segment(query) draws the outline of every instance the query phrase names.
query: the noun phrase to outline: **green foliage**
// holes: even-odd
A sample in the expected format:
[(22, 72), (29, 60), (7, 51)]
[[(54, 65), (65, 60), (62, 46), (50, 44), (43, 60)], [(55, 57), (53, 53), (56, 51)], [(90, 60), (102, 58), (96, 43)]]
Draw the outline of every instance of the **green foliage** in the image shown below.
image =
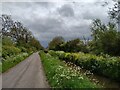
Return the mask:
[(2, 45), (14, 46), (14, 44), (10, 37), (4, 36), (2, 38)]
[(20, 49), (13, 46), (2, 46), (2, 57), (5, 58), (8, 56), (16, 55), (20, 53), (22, 51)]
[[(1, 44), (2, 50), (2, 60), (3, 68), (2, 72), (4, 72), (10, 68), (14, 66), (21, 61), (25, 59), (25, 57), (26, 57), (30, 54), (38, 50), (43, 49), (42, 45), (40, 43), (32, 34), (27, 28), (22, 25), (22, 23), (18, 22), (12, 20), (11, 16), (7, 15), (2, 15), (1, 20), (2, 18), (2, 31), (0, 32), (1, 34), (2, 40), (1, 39), (0, 42), (2, 41), (2, 45)], [(24, 53), (24, 54), (20, 54), (20, 53)], [(26, 52), (28, 54), (25, 54)], [(1, 52), (1, 47), (0, 50)]]
[(108, 13), (111, 19), (117, 21), (115, 22), (120, 23), (120, 1), (118, 0), (114, 0), (114, 2), (115, 2), (113, 7), (111, 8), (110, 9)]
[(0, 61), (0, 75), (2, 71), (2, 63)]
[(43, 47), (37, 39), (33, 38), (32, 38), (29, 43), (30, 46), (35, 48), (37, 50), (43, 50), (44, 48)]
[[(2, 18), (2, 27), (3, 25), (2, 30), (0, 33), (2, 33), (3, 45), (14, 46), (19, 47), (22, 49), (22, 51), (27, 51), (27, 52), (29, 51), (30, 52), (38, 50), (43, 49), (43, 48), (39, 41), (33, 36), (31, 31), (30, 31), (25, 27), (23, 26), (21, 22), (17, 22), (12, 20), (11, 16), (7, 15), (2, 15), (1, 20)], [(24, 47), (25, 48), (22, 48), (20, 47)]]
[[(12, 20), (11, 16), (7, 15), (2, 15), (1, 20), (2, 18), (2, 31), (0, 33), (1, 33), (2, 41), (1, 39), (2, 43), (2, 58), (3, 64), (5, 67), (5, 71), (8, 64), (8, 68), (9, 68), (9, 65), (11, 66), (10, 67), (14, 66), (14, 65), (18, 63), (16, 62), (19, 62), (19, 58), (18, 56), (18, 61), (14, 60), (14, 58), (13, 61), (16, 63), (12, 64), (9, 62), (11, 61), (13, 60), (8, 61), (8, 62), (5, 60), (8, 60), (8, 58), (16, 55), (19, 55), (19, 53), (26, 53), (30, 54), (38, 50), (43, 49), (43, 48), (40, 43), (32, 34), (27, 28), (22, 25), (22, 23), (18, 22)], [(23, 58), (19, 57), (21, 58), (20, 60), (25, 59)], [(10, 64), (9, 64), (8, 63), (10, 63)]]
[[(62, 88), (60, 89), (68, 88), (72, 89), (75, 88), (98, 88), (99, 86), (92, 82), (84, 75), (83, 75), (75, 69), (72, 68), (67, 66), (65, 63), (65, 62), (60, 61), (58, 58), (59, 57), (53, 56), (52, 56), (49, 54), (47, 53), (46, 55), (45, 53), (41, 51), (40, 54), (42, 61), (47, 77), (48, 80), (50, 85), (51, 85), (52, 88)], [(55, 52), (51, 51), (50, 54), (51, 52), (51, 54)], [(59, 52), (62, 53), (64, 52)]]
[(2, 40), (0, 36), (0, 58), (2, 55)]
[(64, 38), (60, 36), (57, 36), (53, 38), (53, 39), (49, 44), (49, 49), (52, 50), (59, 50), (60, 49), (60, 45), (64, 43)]
[(76, 52), (83, 51), (84, 52), (86, 47), (85, 46), (83, 42), (84, 41), (82, 41), (78, 38), (76, 39), (65, 42), (67, 43), (64, 45), (64, 47), (63, 51), (68, 52)]
[(119, 79), (120, 73), (120, 58), (118, 57), (113, 57), (107, 56), (109, 55), (102, 57), (104, 56), (98, 56), (90, 54), (86, 54), (79, 52), (81, 53), (67, 53), (59, 51), (55, 52), (56, 51), (50, 51), (49, 53), (52, 55), (57, 55), (61, 60), (65, 60), (67, 62), (71, 62), (85, 69), (89, 70), (94, 73), (96, 73), (100, 75), (102, 75), (108, 77), (112, 79), (114, 79), (118, 81), (120, 81), (120, 77)]
[(27, 52), (27, 49), (25, 47), (21, 46), (19, 47), (18, 47), (21, 51), (22, 52)]
[(103, 53), (111, 55), (120, 55), (119, 51), (120, 51), (119, 45), (120, 41), (120, 32), (117, 32), (117, 30), (115, 24), (111, 23), (108, 23), (107, 27), (105, 24), (103, 24), (99, 19), (95, 19), (97, 20), (94, 20), (93, 24), (91, 30), (92, 28), (92, 32), (93, 40), (91, 44), (93, 44), (91, 48), (92, 50), (93, 51), (97, 54)]
[(22, 53), (16, 56), (8, 57), (6, 57), (8, 58), (3, 61), (2, 62), (2, 72), (4, 72), (8, 70), (10, 68), (14, 66), (25, 59), (25, 58), (29, 56), (28, 55), (27, 53)]
[(88, 50), (86, 46), (83, 42), (84, 41), (82, 41), (78, 38), (65, 42), (64, 43), (64, 39), (61, 37), (55, 37), (49, 44), (49, 48), (50, 50), (54, 50), (58, 51), (61, 50), (67, 52), (77, 52), (82, 51), (86, 53), (87, 51), (88, 53)]
[(21, 51), (19, 48), (15, 47), (15, 45), (11, 39), (10, 37), (3, 36), (2, 39), (2, 58), (4, 58), (4, 59), (8, 56), (9, 57), (10, 56), (19, 54)]

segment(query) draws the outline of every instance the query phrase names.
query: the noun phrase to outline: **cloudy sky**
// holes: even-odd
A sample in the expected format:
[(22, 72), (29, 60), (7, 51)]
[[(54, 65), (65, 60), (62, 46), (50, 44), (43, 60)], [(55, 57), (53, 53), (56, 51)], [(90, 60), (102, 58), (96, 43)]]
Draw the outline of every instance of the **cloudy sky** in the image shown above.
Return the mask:
[[(34, 0), (34, 1), (21, 2), (17, 2), (13, 1), (13, 2), (4, 1), (2, 4), (2, 14), (7, 14), (12, 16), (12, 17), (15, 21), (19, 21), (23, 23), (25, 27), (27, 27), (41, 43), (43, 45), (46, 47), (48, 42), (54, 37), (57, 36), (62, 36), (66, 39), (64, 40), (68, 40), (76, 38), (81, 38), (84, 36), (87, 38), (91, 39), (90, 32), (90, 26), (92, 22), (92, 20), (98, 18), (102, 20), (105, 23), (109, 21), (107, 12), (109, 7), (111, 7), (113, 4), (112, 0), (71, 0), (61, 0), (43, 1), (39, 2)], [(107, 5), (103, 2), (107, 1), (108, 3), (108, 5)], [(104, 8), (103, 6), (104, 4)]]

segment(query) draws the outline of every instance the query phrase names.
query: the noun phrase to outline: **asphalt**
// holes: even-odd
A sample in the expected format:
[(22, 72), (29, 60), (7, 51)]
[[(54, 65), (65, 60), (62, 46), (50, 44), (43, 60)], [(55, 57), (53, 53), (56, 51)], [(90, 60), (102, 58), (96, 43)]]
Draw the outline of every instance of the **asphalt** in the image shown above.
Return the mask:
[(38, 53), (38, 52), (33, 54), (25, 60), (21, 62), (17, 65), (14, 67), (10, 69), (6, 72), (2, 74), (2, 88), (49, 88), (49, 85), (46, 78), (43, 67), (41, 62), (40, 57)]

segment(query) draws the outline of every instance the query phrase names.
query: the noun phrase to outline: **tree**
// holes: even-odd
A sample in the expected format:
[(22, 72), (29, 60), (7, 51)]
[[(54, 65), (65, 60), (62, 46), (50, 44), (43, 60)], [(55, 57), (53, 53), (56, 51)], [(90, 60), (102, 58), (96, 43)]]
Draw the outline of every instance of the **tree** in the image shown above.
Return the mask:
[(118, 31), (120, 31), (120, 0), (116, 0), (118, 1), (115, 1), (114, 7), (110, 8), (108, 15), (109, 14), (111, 20), (113, 20), (116, 24), (117, 22), (118, 27)]
[(2, 45), (13, 46), (15, 45), (11, 39), (10, 37), (3, 36), (2, 39)]
[(8, 35), (11, 33), (9, 33), (14, 24), (14, 23), (10, 15), (3, 14), (2, 17), (0, 17), (2, 21), (2, 32), (1, 30), (2, 35), (5, 35), (3, 36)]
[(60, 45), (64, 43), (64, 38), (61, 36), (57, 36), (53, 38), (51, 42), (50, 40), (49, 47), (49, 49), (55, 50), (59, 50)]
[(31, 32), (28, 30), (27, 31), (27, 27), (26, 29), (22, 24), (23, 23), (18, 22), (14, 22), (11, 17), (10, 15), (2, 15), (1, 20), (2, 18), (2, 35), (4, 36), (8, 36), (12, 38), (15, 42), (19, 42), (17, 41), (22, 40), (26, 42), (26, 43), (29, 42), (29, 41), (32, 36)]
[(15, 47), (15, 43), (12, 41), (11, 37), (3, 36), (2, 39), (2, 58), (4, 58), (4, 59), (8, 56), (14, 55), (20, 53), (21, 51), (19, 48)]
[[(110, 17), (111, 21), (106, 25), (102, 23), (99, 19), (94, 20), (92, 26), (91, 30), (92, 32), (93, 40), (90, 44), (89, 42), (92, 51), (93, 51), (97, 54), (104, 53), (112, 55), (120, 55), (119, 53), (120, 49), (119, 47), (120, 43), (120, 32), (118, 32), (120, 29), (120, 1), (118, 0), (119, 1), (115, 1), (114, 7), (110, 8), (109, 13), (108, 13)], [(118, 25), (118, 29), (117, 27)]]
[(44, 48), (43, 47), (38, 40), (33, 37), (33, 39), (32, 37), (29, 43), (32, 47), (33, 46), (36, 50), (40, 50)]
[(94, 21), (92, 25), (92, 29), (91, 27), (92, 31), (93, 40), (92, 44), (93, 44), (92, 46), (94, 47), (92, 47), (95, 53), (97, 54), (104, 53), (112, 55), (119, 55), (119, 53), (118, 53), (120, 49), (118, 46), (119, 41), (120, 39), (119, 40), (120, 36), (119, 38), (120, 34), (119, 36), (120, 33), (118, 32), (117, 31), (116, 25), (113, 23), (109, 22), (108, 25), (103, 24), (100, 20), (99, 21), (98, 19)]
[(115, 1), (114, 7), (110, 8), (109, 13), (108, 13), (111, 19), (113, 19), (117, 22), (120, 22), (120, 1), (118, 0), (119, 1)]
[[(21, 22), (17, 22), (12, 20), (11, 16), (7, 15), (2, 15), (1, 20), (2, 18), (2, 31), (0, 32), (2, 36), (3, 37), (7, 37), (11, 38), (11, 39), (15, 45), (15, 46), (20, 48), (21, 49), (23, 50), (21, 51), (29, 51), (27, 52), (38, 50), (42, 48), (43, 48), (38, 40), (33, 36), (31, 31), (29, 31), (26, 27), (25, 28)], [(3, 39), (5, 38), (1, 38)], [(10, 41), (9, 39), (8, 41)]]
[(84, 41), (82, 41), (78, 38), (71, 40), (66, 42), (64, 45), (64, 50), (62, 51), (71, 52), (76, 52), (83, 51), (83, 50), (85, 46), (83, 42)]

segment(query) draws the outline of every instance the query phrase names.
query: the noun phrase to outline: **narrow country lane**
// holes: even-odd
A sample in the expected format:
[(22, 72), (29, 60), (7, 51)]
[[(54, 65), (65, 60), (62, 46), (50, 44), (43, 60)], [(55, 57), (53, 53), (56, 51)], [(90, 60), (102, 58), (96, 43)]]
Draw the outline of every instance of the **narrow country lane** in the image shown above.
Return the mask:
[(2, 74), (2, 88), (49, 88), (49, 86), (46, 80), (46, 79), (43, 69), (41, 61), (38, 53), (35, 53), (33, 54), (25, 60), (20, 63), (6, 72)]

